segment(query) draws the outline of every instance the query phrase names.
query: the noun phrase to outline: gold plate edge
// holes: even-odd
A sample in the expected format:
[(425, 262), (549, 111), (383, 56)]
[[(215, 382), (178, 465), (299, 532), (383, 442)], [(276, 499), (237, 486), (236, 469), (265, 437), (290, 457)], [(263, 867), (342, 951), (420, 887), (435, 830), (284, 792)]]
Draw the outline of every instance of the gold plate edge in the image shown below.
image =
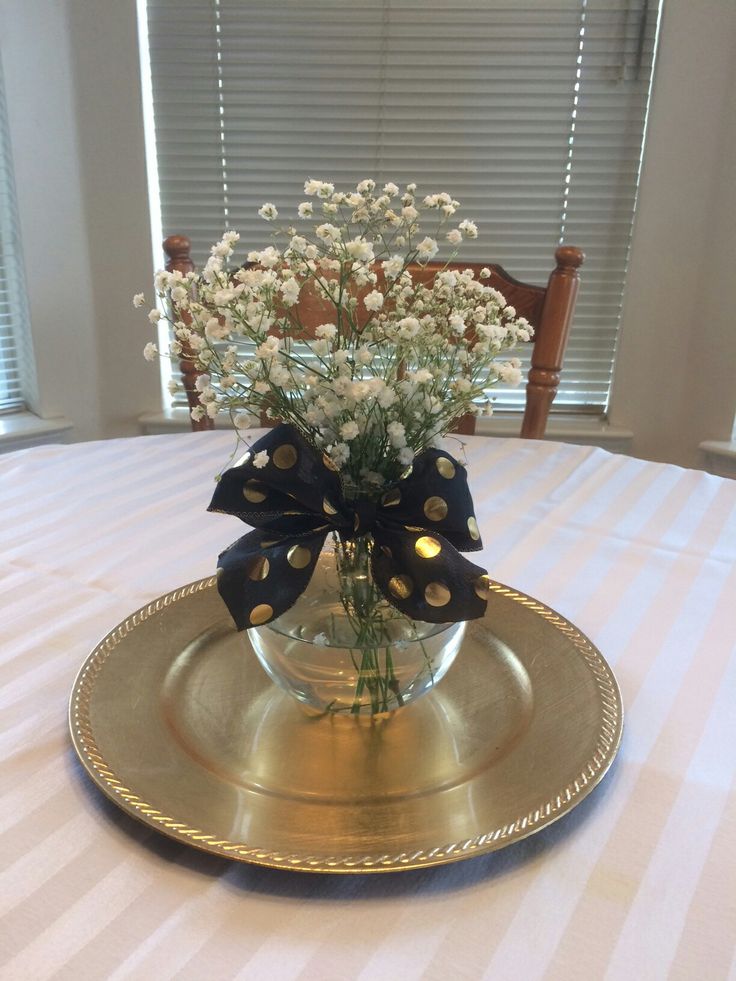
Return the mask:
[(531, 610), (565, 634), (586, 661), (595, 679), (602, 700), (603, 708), (595, 752), (580, 774), (543, 806), (483, 835), (431, 849), (396, 855), (372, 855), (353, 857), (283, 854), (251, 847), (246, 844), (221, 840), (163, 814), (124, 785), (102, 757), (93, 735), (88, 713), (95, 679), (107, 657), (136, 626), (181, 599), (213, 587), (217, 577), (211, 576), (178, 588), (140, 608), (103, 637), (83, 663), (74, 681), (69, 702), (69, 725), (72, 744), (85, 770), (99, 789), (130, 816), (164, 834), (211, 854), (272, 868), (341, 874), (392, 872), (446, 864), (493, 851), (525, 838), (557, 821), (585, 798), (606, 775), (620, 747), (623, 731), (624, 711), (620, 690), (612, 670), (600, 652), (582, 632), (563, 616), (532, 597), (493, 580), (489, 584), (490, 590)]

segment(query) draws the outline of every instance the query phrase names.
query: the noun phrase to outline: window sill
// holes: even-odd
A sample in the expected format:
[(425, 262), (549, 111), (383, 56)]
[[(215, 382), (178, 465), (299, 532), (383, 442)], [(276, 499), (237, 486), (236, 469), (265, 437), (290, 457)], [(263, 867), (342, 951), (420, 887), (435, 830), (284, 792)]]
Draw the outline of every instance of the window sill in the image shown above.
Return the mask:
[[(600, 446), (615, 452), (627, 452), (634, 434), (629, 430), (611, 427), (604, 419), (580, 414), (558, 414), (549, 419), (545, 439), (550, 440)], [(190, 431), (189, 415), (187, 409), (168, 409), (158, 413), (149, 413), (139, 417), (142, 434), (150, 435)], [(514, 437), (520, 435), (521, 413), (510, 413), (477, 419), (476, 434), (503, 437)], [(216, 429), (230, 429), (231, 425), (227, 416), (216, 419)]]
[(47, 419), (43, 419), (33, 413), (27, 411), (23, 411), (0, 417), (0, 449), (2, 453), (44, 444), (67, 442), (67, 435), (73, 428), (73, 423), (62, 417)]
[(713, 474), (726, 477), (736, 478), (736, 441), (705, 441), (699, 444), (700, 450), (705, 454), (706, 462), (706, 469)]

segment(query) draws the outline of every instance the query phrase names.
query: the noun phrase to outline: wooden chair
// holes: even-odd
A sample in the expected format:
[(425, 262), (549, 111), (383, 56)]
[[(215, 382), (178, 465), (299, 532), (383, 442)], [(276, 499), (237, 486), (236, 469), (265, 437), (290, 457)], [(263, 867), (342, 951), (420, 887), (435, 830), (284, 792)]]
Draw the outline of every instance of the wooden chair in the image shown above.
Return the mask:
[[(556, 266), (550, 276), (546, 287), (523, 283), (510, 276), (500, 265), (479, 263), (454, 263), (448, 267), (441, 263), (428, 263), (419, 274), (429, 279), (440, 269), (449, 268), (463, 269), (472, 267), (477, 272), (487, 264), (492, 276), (485, 282), (500, 290), (519, 315), (525, 317), (535, 329), (526, 394), (526, 405), (520, 433), (522, 438), (539, 439), (544, 437), (549, 411), (558, 389), (563, 360), (580, 282), (578, 271), (584, 260), (584, 253), (576, 247), (562, 245), (555, 252)], [(170, 271), (190, 272), (195, 268), (190, 254), (191, 242), (186, 236), (176, 235), (166, 239), (163, 244), (167, 259), (166, 268)], [(190, 409), (199, 405), (195, 383), (199, 372), (185, 350), (181, 360), (182, 378)], [(473, 434), (476, 417), (469, 415), (462, 418), (454, 431), (465, 434)], [(191, 420), (194, 431), (213, 428), (214, 422), (207, 417), (199, 421)]]

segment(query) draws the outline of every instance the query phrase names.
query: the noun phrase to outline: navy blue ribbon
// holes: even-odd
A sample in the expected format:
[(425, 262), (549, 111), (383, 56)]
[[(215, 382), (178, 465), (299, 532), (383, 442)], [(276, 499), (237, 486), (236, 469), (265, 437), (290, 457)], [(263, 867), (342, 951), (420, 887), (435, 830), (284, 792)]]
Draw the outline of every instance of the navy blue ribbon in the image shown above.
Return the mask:
[[(475, 551), (482, 548), (464, 467), (448, 453), (433, 448), (418, 454), (405, 477), (383, 490), (378, 500), (345, 498), (341, 479), (330, 458), (316, 450), (292, 425), (281, 424), (257, 441), (239, 465), (223, 472), (208, 510), (234, 515), (255, 529), (222, 552), (218, 560), (218, 590), (239, 630), (267, 622), (288, 610), (309, 584), (327, 533), (337, 532), (342, 540), (371, 536), (371, 569), (376, 584), (389, 603), (413, 619), (439, 623), (473, 619), (485, 615), (488, 582), (486, 571), (463, 557), (459, 551)], [(265, 450), (269, 457), (265, 467), (255, 467), (255, 454)]]

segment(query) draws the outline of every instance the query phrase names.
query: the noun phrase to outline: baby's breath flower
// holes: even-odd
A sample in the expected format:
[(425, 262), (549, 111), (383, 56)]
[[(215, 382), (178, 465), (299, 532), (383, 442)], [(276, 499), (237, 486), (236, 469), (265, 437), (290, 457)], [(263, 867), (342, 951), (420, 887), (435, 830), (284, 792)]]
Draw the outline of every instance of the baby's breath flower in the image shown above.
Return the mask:
[(156, 324), (161, 318), (161, 312), (155, 308), (150, 310), (148, 314), (148, 319), (151, 324)]
[(148, 342), (145, 346), (143, 350), (143, 355), (146, 360), (151, 361), (155, 360), (159, 353), (157, 346), (152, 342)]
[(253, 466), (257, 469), (262, 469), (267, 466), (269, 459), (268, 451), (263, 450), (256, 453), (253, 458)]
[[(174, 310), (168, 355), (177, 360), (185, 350), (200, 374), (195, 420), (227, 411), (238, 429), (263, 417), (289, 419), (317, 446), (324, 447), (339, 468), (347, 493), (378, 496), (380, 486), (397, 479), (417, 453), (435, 444), (461, 414), (481, 411), (474, 401), (493, 382), (516, 383), (522, 375), (517, 358), (494, 364), (496, 357), (534, 334), (530, 326), (487, 281), (491, 269), (451, 268), (414, 273), (413, 263), (427, 263), (437, 255), (439, 234), (454, 249), (477, 234), (477, 225), (467, 220), (448, 232), (444, 225), (460, 204), (444, 191), (415, 198), (416, 185), (385, 184), (379, 195), (373, 180), (360, 181), (355, 190), (337, 191), (332, 183), (309, 178), (303, 186), (306, 196), (320, 200), (325, 219), (279, 230), (281, 245), (250, 250), (247, 268), (233, 254), (238, 232), (226, 231), (199, 273), (157, 272), (155, 290)], [(312, 200), (305, 200), (295, 209), (300, 219), (312, 218), (316, 210)], [(270, 201), (260, 211), (268, 221), (278, 216)], [(145, 356), (153, 361), (159, 352), (154, 344), (146, 346)], [(157, 309), (148, 315), (155, 325), (162, 316)], [(263, 453), (255, 465), (265, 467), (269, 459)], [(135, 306), (145, 304), (144, 294), (135, 295)], [(309, 304), (316, 302), (321, 312), (316, 318)]]
[(145, 297), (144, 293), (137, 293), (133, 298), (133, 305), (136, 309), (142, 307), (145, 303)]
[(278, 211), (273, 203), (267, 202), (258, 210), (258, 214), (263, 218), (267, 220), (275, 220), (278, 216)]

